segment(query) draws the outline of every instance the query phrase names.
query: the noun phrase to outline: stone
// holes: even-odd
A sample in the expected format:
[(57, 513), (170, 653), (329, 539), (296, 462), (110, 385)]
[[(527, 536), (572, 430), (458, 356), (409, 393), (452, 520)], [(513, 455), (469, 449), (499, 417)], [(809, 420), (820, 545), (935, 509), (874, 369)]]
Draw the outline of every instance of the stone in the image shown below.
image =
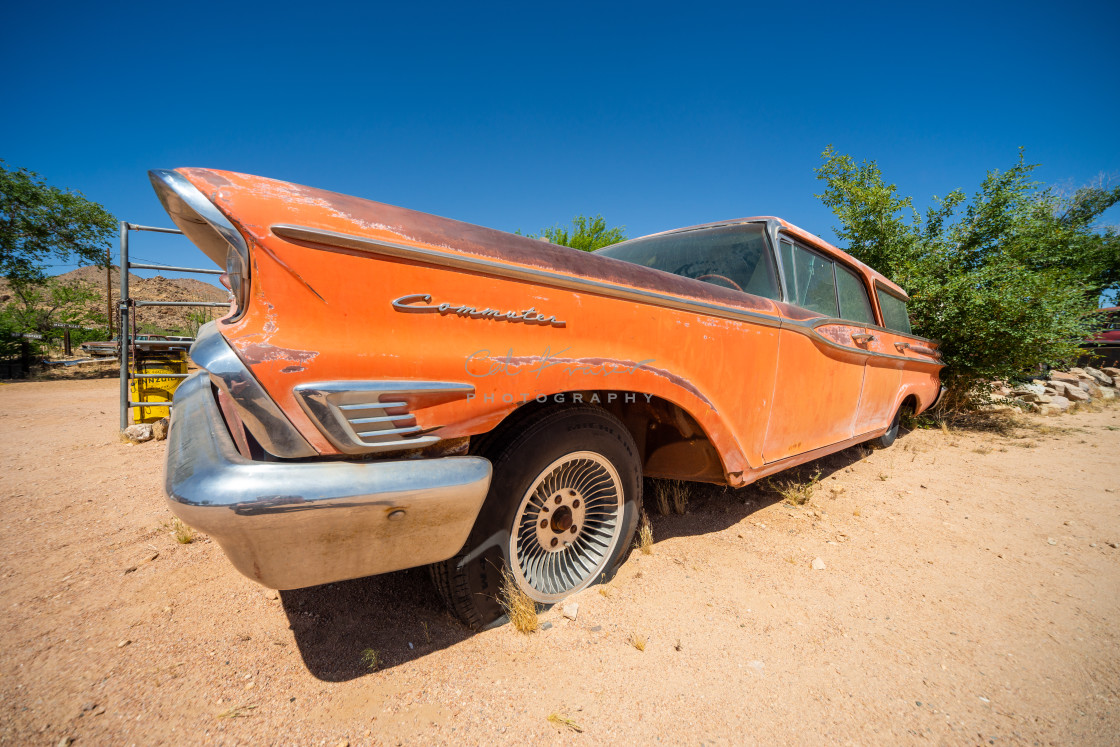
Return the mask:
[(1051, 381), (1059, 381), (1072, 383), (1076, 385), (1079, 381), (1078, 375), (1059, 371), (1050, 371), (1050, 377)]
[(1091, 397), (1100, 397), (1102, 391), (1099, 385), (1094, 381), (1086, 381), (1084, 380), (1079, 383), (1079, 387)]
[(548, 630), (552, 628), (553, 624), (550, 622), (545, 622), (541, 624), (541, 630)]
[(1080, 367), (1074, 367), (1069, 369), (1069, 373), (1077, 375), (1085, 375), (1086, 371)]
[(1090, 367), (1085, 368), (1086, 373), (1096, 380), (1099, 385), (1106, 386), (1112, 386), (1114, 382), (1112, 377), (1097, 369)]
[(1050, 545), (1055, 545), (1057, 544), (1056, 540), (1052, 538), (1048, 538), (1046, 542)]
[(578, 603), (574, 603), (563, 604), (562, 611), (563, 616), (571, 620), (576, 620), (578, 613)]
[(1069, 409), (1071, 405), (1071, 401), (1067, 398), (1063, 396), (1058, 396), (1056, 395), (1051, 398), (1051, 402), (1046, 406), (1053, 410), (1055, 414), (1063, 412)]
[(155, 440), (160, 441), (164, 440), (167, 438), (169, 426), (169, 418), (165, 417), (152, 424), (152, 433)]
[(140, 443), (148, 441), (153, 438), (153, 430), (151, 424), (144, 423), (128, 426), (123, 432), (124, 437), (133, 443)]
[(1114, 380), (1114, 386), (1118, 385), (1117, 379), (1120, 379), (1120, 368), (1116, 367), (1102, 367), (1101, 370), (1102, 372), (1110, 377)]
[(1092, 398), (1089, 393), (1079, 387), (1070, 386), (1066, 388), (1065, 398), (1072, 402), (1084, 402), (1088, 401)]
[(1039, 396), (1045, 394), (1045, 386), (1038, 384), (1031, 383), (1018, 385), (1010, 392), (1011, 396), (1023, 398), (1027, 401), (1037, 401), (1027, 397), (1030, 395)]
[(1111, 400), (1117, 398), (1117, 390), (1112, 388), (1101, 388), (1101, 398), (1104, 400)]
[(814, 570), (825, 570), (826, 566), (824, 562), (821, 558), (818, 557), (813, 560), (811, 565)]

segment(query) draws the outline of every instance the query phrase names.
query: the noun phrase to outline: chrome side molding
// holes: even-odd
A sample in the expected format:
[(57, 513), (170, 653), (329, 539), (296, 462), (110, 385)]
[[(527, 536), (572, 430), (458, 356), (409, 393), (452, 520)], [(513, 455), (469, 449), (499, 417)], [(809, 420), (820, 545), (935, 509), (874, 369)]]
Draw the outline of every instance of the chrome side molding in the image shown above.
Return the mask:
[(216, 322), (209, 322), (201, 327), (189, 354), (193, 361), (209, 373), (211, 381), (231, 397), (238, 407), (238, 413), (247, 428), (266, 451), (279, 458), (298, 458), (314, 456), (318, 454), (295, 428), (218, 331)]
[(411, 410), (466, 397), (474, 392), (474, 386), (465, 383), (425, 381), (333, 381), (299, 384), (293, 390), (303, 410), (327, 438), (340, 452), (348, 454), (375, 453), (419, 448), (438, 442), (440, 438), (432, 434), (437, 428), (423, 429), (417, 425)]

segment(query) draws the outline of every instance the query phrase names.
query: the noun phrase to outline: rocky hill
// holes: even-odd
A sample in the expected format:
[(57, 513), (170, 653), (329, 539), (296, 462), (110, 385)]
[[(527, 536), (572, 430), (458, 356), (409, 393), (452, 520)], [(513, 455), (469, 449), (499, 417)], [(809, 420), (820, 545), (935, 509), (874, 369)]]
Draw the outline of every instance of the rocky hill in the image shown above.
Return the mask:
[[(134, 300), (157, 301), (187, 301), (228, 302), (229, 294), (225, 289), (194, 278), (167, 278), (160, 276), (144, 279), (130, 272), (129, 277), (129, 294)], [(218, 318), (226, 312), (224, 308), (192, 307), (146, 307), (137, 309), (137, 327), (140, 331), (173, 334), (188, 334), (196, 326), (190, 318), (191, 314), (205, 313), (207, 319)], [(55, 277), (63, 283), (85, 283), (96, 295), (96, 301), (89, 303), (89, 310), (103, 318), (106, 308), (106, 272), (104, 268), (82, 267)], [(119, 268), (115, 266), (109, 271), (114, 312), (119, 296)], [(11, 301), (11, 294), (6, 281), (0, 279), (0, 304)]]

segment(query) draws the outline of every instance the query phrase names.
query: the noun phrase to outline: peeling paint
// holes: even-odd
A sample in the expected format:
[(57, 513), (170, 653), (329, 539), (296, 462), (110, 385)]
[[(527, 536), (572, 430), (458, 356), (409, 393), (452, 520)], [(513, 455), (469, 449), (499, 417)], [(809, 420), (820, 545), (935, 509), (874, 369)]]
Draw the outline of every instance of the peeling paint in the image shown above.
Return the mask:
[(250, 342), (242, 340), (229, 340), (237, 349), (243, 359), (251, 366), (272, 361), (288, 362), (295, 364), (303, 364), (310, 363), (318, 356), (320, 352), (290, 349), (279, 347), (266, 342)]

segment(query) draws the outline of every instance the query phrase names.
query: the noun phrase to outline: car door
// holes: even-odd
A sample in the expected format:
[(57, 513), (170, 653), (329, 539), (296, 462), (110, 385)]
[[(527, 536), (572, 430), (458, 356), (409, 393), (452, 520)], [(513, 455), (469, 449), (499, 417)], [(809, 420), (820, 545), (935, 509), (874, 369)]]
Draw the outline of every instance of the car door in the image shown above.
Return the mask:
[(788, 300), (803, 310), (794, 309), (780, 333), (777, 371), (772, 408), (764, 442), (763, 461), (770, 463), (842, 441), (852, 437), (864, 381), (867, 353), (864, 348), (867, 331), (863, 324), (841, 319), (835, 260), (783, 236), (780, 242), (781, 264)]

